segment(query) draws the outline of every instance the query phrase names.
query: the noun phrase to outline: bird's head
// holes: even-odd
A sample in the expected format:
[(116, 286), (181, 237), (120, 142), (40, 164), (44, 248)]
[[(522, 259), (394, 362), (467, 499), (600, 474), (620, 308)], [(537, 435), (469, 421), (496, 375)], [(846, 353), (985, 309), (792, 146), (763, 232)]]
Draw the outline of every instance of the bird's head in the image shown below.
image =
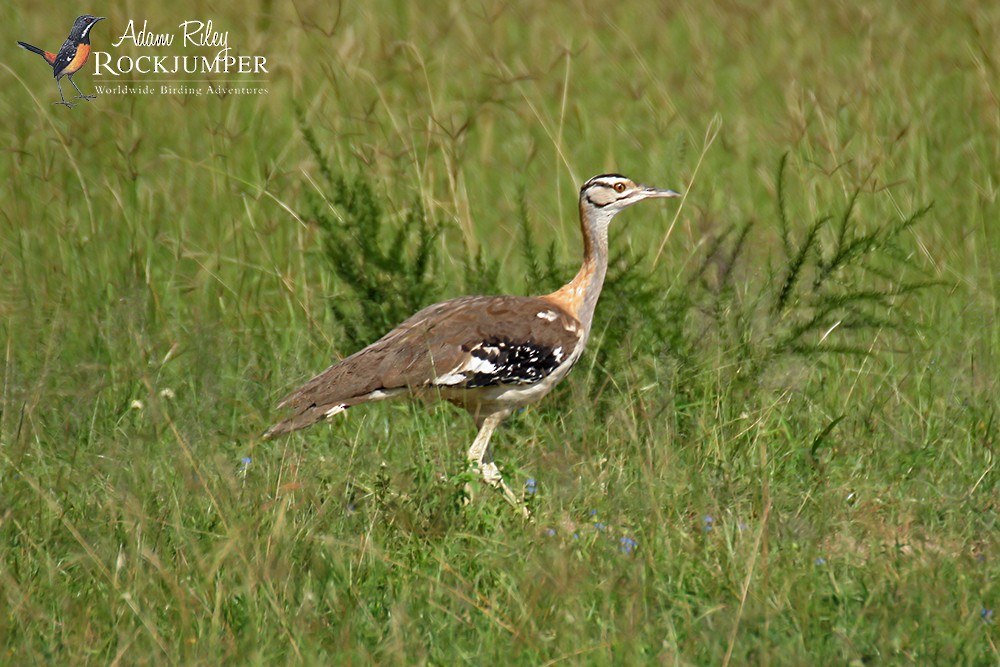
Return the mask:
[(627, 177), (619, 174), (602, 174), (589, 179), (581, 188), (580, 197), (581, 206), (592, 208), (595, 213), (603, 213), (602, 217), (610, 217), (619, 211), (640, 201), (651, 198), (666, 198), (681, 197), (680, 193), (667, 189), (658, 189), (638, 184)]
[(77, 39), (89, 39), (89, 33), (93, 26), (98, 22), (105, 19), (107, 17), (97, 17), (90, 15), (81, 15), (75, 21), (71, 33), (71, 37), (75, 35)]

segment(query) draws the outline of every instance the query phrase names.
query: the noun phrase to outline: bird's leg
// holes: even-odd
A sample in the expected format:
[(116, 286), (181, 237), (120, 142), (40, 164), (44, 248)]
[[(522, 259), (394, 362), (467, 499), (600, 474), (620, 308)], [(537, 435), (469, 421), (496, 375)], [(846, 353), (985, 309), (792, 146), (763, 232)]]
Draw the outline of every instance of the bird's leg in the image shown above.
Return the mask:
[(72, 75), (68, 75), (69, 80), (80, 94), (73, 97), (80, 98), (89, 100), (92, 99), (96, 99), (96, 95), (87, 95), (83, 94), (82, 90), (78, 87), (74, 80), (73, 81)]
[[(481, 473), (482, 461), (489, 447), (489, 442), (495, 429), (499, 424), (502, 417), (499, 414), (486, 417), (479, 426), (479, 430), (475, 439), (468, 452), (467, 457), (472, 468)], [(473, 496), (471, 484), (467, 484), (466, 489), (467, 497), (471, 500)]]
[(52, 104), (60, 104), (65, 106), (69, 108), (76, 106), (74, 103), (70, 103), (65, 100), (59, 79), (56, 79), (58, 88), (60, 93), (61, 102), (55, 102)]
[(505, 412), (500, 412), (489, 415), (483, 420), (478, 434), (468, 452), (468, 459), (472, 467), (478, 470), (484, 481), (501, 491), (508, 502), (515, 508), (521, 510), (525, 518), (530, 518), (530, 513), (525, 505), (519, 501), (513, 492), (503, 479), (502, 475), (493, 460), (490, 442), (493, 432), (506, 416)]

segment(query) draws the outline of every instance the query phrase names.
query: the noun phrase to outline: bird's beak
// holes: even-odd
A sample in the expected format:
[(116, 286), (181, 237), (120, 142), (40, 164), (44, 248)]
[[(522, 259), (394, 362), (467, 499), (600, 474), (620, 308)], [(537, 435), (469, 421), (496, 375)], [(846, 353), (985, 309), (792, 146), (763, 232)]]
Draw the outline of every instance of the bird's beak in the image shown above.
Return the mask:
[(668, 189), (660, 189), (649, 187), (645, 187), (642, 191), (644, 198), (673, 198), (682, 197), (681, 193)]
[(105, 18), (107, 17), (95, 17), (95, 23), (98, 21), (107, 19)]

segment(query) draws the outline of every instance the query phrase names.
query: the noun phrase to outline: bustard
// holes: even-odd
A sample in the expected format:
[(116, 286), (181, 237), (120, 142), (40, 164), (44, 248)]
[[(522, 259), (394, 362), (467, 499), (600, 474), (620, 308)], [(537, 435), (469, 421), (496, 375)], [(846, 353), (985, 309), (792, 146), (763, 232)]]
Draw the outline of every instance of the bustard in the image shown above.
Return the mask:
[(471, 296), (456, 298), (426, 307), (369, 346), (334, 364), (283, 399), (278, 405), (292, 414), (266, 431), (266, 439), (309, 426), (362, 403), (410, 395), (440, 398), (467, 409), (480, 429), (468, 452), (468, 459), (488, 484), (501, 490), (508, 502), (528, 513), (504, 480), (492, 457), (490, 439), (497, 426), (516, 409), (539, 400), (564, 378), (579, 358), (589, 338), (595, 307), (606, 276), (608, 261), (608, 226), (619, 211), (644, 199), (678, 197), (678, 192), (642, 186), (619, 174), (606, 174), (593, 177), (580, 188), (579, 206), (584, 248), (583, 264), (574, 278), (559, 290), (543, 296)]

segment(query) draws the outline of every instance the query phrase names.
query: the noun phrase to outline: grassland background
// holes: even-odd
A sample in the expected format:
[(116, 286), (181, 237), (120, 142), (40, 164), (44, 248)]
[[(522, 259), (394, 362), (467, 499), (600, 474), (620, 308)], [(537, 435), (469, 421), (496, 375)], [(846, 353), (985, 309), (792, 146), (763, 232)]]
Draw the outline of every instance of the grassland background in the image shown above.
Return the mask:
[[(1000, 6), (995, 3), (686, 3), (274, 3), (234, 7), (189, 3), (87, 7), (111, 19), (93, 29), (95, 49), (106, 50), (130, 17), (167, 31), (184, 19), (211, 18), (244, 53), (268, 56), (270, 95), (256, 97), (105, 96), (71, 110), (51, 105), (57, 91), (40, 59), (15, 47), (18, 38), (50, 48), (61, 43), (76, 11), (58, 3), (15, 3), (1, 24), (0, 287), (0, 661), (9, 664), (284, 664), (638, 664), (997, 664), (998, 546), (998, 188), (1000, 184)], [(733, 289), (747, 295), (767, 286), (775, 253), (777, 166), (787, 152), (786, 198), (796, 234), (861, 191), (855, 213), (861, 226), (901, 219), (929, 203), (934, 207), (904, 238), (917, 272), (941, 284), (898, 303), (907, 332), (863, 331), (852, 340), (874, 352), (792, 360), (752, 391), (741, 389), (723, 338), (692, 348), (687, 376), (645, 326), (611, 342), (601, 336), (630, 304), (613, 298), (600, 303), (593, 350), (547, 403), (517, 416), (495, 438), (498, 460), (517, 489), (534, 477), (537, 525), (525, 525), (488, 492), (464, 510), (454, 507), (473, 426), (458, 410), (394, 404), (360, 408), (336, 423), (269, 444), (259, 441), (281, 393), (346, 352), (327, 304), (345, 292), (322, 262), (320, 231), (301, 216), (318, 172), (295, 117), (297, 107), (341, 174), (373, 182), (392, 221), (418, 204), (444, 226), (432, 275), (441, 297), (462, 294), (471, 283), (463, 262), (478, 251), (499, 263), (498, 290), (530, 294), (518, 237), (522, 197), (536, 242), (553, 242), (565, 279), (579, 253), (575, 198), (581, 180), (609, 169), (688, 194), (682, 205), (650, 203), (624, 213), (612, 230), (612, 246), (629, 254), (652, 292), (675, 295), (711, 240), (735, 223), (757, 222)], [(599, 365), (598, 349), (630, 350)], [(86, 73), (76, 78), (86, 92), (98, 81)]]

